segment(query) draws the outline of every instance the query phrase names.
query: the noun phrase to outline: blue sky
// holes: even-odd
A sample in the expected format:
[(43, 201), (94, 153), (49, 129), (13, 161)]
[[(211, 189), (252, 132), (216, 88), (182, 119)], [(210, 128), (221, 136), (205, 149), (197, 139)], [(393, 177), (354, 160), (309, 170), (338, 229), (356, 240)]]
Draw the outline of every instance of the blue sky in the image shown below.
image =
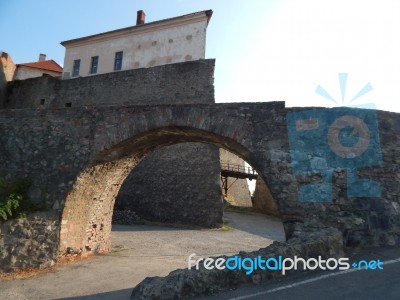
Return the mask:
[[(284, 100), (288, 106), (333, 106), (332, 102), (314, 92), (319, 85), (341, 104), (351, 99), (369, 82), (373, 89), (351, 104), (374, 103), (378, 109), (400, 112), (400, 0), (251, 0), (247, 1), (225, 0), (129, 0), (84, 0), (55, 1), (51, 0), (1, 0), (0, 23), (2, 30), (0, 49), (10, 53), (15, 63), (36, 61), (41, 52), (63, 65), (64, 48), (60, 45), (62, 41), (133, 25), (136, 20), (136, 11), (142, 9), (146, 12), (146, 21), (150, 22), (202, 10), (212, 9), (214, 13), (208, 28), (206, 58), (217, 58), (215, 76), (216, 102), (278, 101)], [(346, 94), (342, 102), (338, 73), (348, 73)]]

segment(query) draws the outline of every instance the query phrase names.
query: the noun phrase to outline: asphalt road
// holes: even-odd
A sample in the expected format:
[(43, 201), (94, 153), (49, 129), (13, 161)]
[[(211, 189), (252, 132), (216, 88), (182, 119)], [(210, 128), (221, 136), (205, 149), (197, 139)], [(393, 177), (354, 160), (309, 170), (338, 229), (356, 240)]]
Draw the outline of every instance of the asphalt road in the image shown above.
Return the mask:
[(100, 255), (95, 258), (54, 268), (51, 272), (27, 279), (22, 280), (0, 281), (0, 300), (67, 299), (83, 299), (87, 300), (102, 299), (129, 299), (133, 288), (144, 279), (149, 276), (164, 276), (178, 268), (187, 268), (187, 259), (190, 254), (195, 253), (200, 256), (234, 255), (241, 250), (250, 251), (265, 247), (275, 240), (284, 241), (284, 235), (283, 227), (280, 220), (255, 213), (246, 213), (226, 212), (225, 217), (228, 227), (221, 230), (200, 230), (148, 225), (126, 226), (121, 225), (113, 226), (112, 241), (114, 251), (105, 255)]
[(352, 271), (309, 271), (304, 273), (284, 277), (281, 279), (258, 285), (245, 286), (238, 289), (218, 294), (214, 296), (200, 299), (217, 300), (255, 300), (268, 299), (281, 300), (279, 299), (292, 300), (302, 299), (313, 300), (321, 299), (328, 300), (339, 299), (343, 300), (366, 299), (376, 300), (383, 299), (400, 299), (400, 248), (383, 248), (363, 252), (350, 256), (350, 260), (355, 261), (362, 259), (369, 260), (371, 259), (383, 261), (383, 270), (363, 270), (349, 269)]
[[(24, 280), (0, 281), (0, 299), (24, 300), (29, 299), (79, 299), (83, 300), (106, 299), (129, 299), (133, 287), (148, 276), (164, 276), (174, 269), (187, 267), (187, 256), (193, 252), (203, 256), (236, 253), (240, 250), (255, 250), (269, 244), (274, 240), (283, 240), (283, 226), (277, 219), (270, 219), (262, 215), (250, 213), (245, 214), (229, 212), (226, 216), (230, 230), (194, 230), (155, 226), (115, 226), (113, 230), (113, 252), (96, 258), (58, 267), (48, 273)], [(383, 265), (384, 270), (365, 270), (342, 273), (335, 271), (310, 271), (291, 275), (259, 285), (245, 286), (235, 290), (217, 294), (211, 297), (201, 299), (213, 300), (280, 299), (311, 299), (400, 299), (400, 248), (382, 248), (347, 255), (351, 261), (377, 259), (392, 263)]]

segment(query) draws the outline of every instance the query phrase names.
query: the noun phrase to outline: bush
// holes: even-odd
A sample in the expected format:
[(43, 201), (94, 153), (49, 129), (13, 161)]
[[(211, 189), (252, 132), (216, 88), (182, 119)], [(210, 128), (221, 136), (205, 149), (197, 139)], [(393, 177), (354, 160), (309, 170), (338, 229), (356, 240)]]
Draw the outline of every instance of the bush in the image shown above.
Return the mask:
[(45, 209), (44, 203), (35, 203), (29, 198), (28, 193), (31, 183), (27, 180), (24, 179), (13, 182), (7, 182), (4, 178), (0, 178), (0, 219), (6, 220), (10, 217), (14, 218), (18, 217), (22, 217), (31, 212), (43, 210)]
[(6, 198), (8, 199), (0, 199), (0, 218), (4, 219), (2, 220), (7, 220), (8, 218), (8, 216), (12, 216), (14, 211), (19, 207), (19, 202), (21, 197), (17, 195), (13, 194), (10, 195)]

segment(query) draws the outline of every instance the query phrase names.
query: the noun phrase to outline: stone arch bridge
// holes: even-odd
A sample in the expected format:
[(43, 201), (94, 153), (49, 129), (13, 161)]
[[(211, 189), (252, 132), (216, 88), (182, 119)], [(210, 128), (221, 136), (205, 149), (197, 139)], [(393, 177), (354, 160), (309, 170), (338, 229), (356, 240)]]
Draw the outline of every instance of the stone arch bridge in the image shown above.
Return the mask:
[[(298, 198), (299, 186), (307, 179), (293, 175), (286, 117), (291, 110), (286, 108), (284, 102), (257, 103), (203, 104), (180, 105), (76, 107), (41, 110), (37, 109), (6, 110), (0, 111), (0, 175), (9, 178), (28, 178), (33, 182), (31, 194), (34, 199), (45, 198), (52, 210), (46, 218), (54, 219), (50, 249), (55, 256), (69, 252), (106, 252), (110, 250), (111, 220), (115, 198), (124, 179), (144, 156), (161, 147), (182, 142), (199, 142), (213, 144), (233, 152), (251, 164), (268, 185), (279, 209), (286, 233), (287, 238), (291, 237), (294, 231), (334, 226), (341, 230), (347, 245), (393, 244), (399, 241), (400, 173), (399, 167), (400, 151), (400, 122), (398, 113), (378, 112), (383, 165), (361, 169), (360, 175), (377, 180), (382, 188), (381, 197), (363, 197), (346, 198), (346, 181), (342, 172), (334, 173), (332, 186), (333, 202), (300, 202)], [(214, 207), (209, 207), (209, 214), (213, 214)]]

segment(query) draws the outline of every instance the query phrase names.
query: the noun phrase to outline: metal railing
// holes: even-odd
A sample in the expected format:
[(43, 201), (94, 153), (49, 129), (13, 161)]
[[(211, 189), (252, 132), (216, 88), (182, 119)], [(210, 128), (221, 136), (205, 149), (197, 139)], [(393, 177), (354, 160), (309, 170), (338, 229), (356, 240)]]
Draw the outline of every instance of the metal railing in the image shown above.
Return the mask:
[(247, 167), (242, 165), (233, 164), (229, 162), (227, 162), (221, 161), (221, 170), (229, 171), (234, 172), (248, 174), (253, 175), (257, 175), (257, 173), (252, 167), (248, 166)]

